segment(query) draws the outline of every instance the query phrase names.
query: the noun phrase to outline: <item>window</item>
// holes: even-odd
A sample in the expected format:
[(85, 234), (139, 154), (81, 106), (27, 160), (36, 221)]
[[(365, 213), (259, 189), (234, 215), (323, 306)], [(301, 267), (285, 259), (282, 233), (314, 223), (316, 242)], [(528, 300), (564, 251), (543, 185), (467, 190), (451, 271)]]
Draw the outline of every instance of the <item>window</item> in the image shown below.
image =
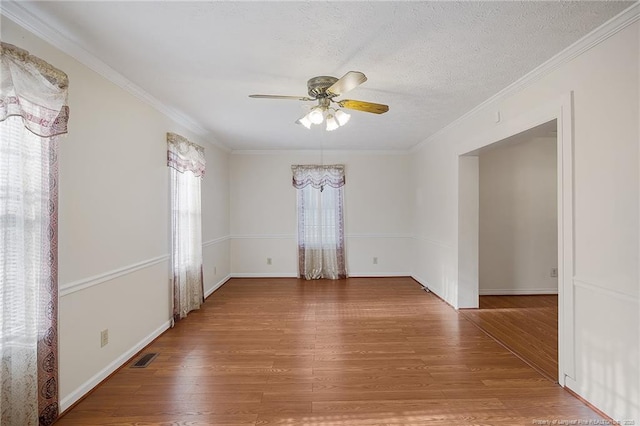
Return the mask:
[(186, 317), (189, 312), (200, 307), (204, 300), (202, 261), (201, 204), (201, 179), (204, 174), (205, 166), (204, 149), (182, 137), (172, 133), (167, 133), (168, 151), (168, 164), (170, 172), (171, 200), (171, 233), (172, 255), (171, 259), (173, 282), (173, 318), (174, 322)]
[(52, 425), (58, 416), (57, 308), (58, 304), (57, 259), (57, 136), (67, 133), (68, 111), (66, 104), (68, 80), (66, 75), (45, 62), (12, 45), (0, 42), (0, 51), (2, 83), (0, 95), (0, 325), (0, 424), (14, 425)]
[(342, 194), (342, 188), (334, 188), (327, 186), (321, 189), (309, 185), (301, 190), (299, 205), (305, 207), (300, 214), (304, 214), (304, 222), (305, 226), (304, 233), (306, 237), (306, 246), (316, 248), (327, 248), (335, 246), (338, 242), (339, 227), (336, 213)]
[(344, 171), (344, 166), (339, 165), (331, 166), (292, 166), (293, 176), (293, 185), (297, 189), (299, 274), (299, 276), (308, 279), (318, 279), (322, 278), (337, 279), (346, 277), (344, 240), (343, 187), (345, 182)]

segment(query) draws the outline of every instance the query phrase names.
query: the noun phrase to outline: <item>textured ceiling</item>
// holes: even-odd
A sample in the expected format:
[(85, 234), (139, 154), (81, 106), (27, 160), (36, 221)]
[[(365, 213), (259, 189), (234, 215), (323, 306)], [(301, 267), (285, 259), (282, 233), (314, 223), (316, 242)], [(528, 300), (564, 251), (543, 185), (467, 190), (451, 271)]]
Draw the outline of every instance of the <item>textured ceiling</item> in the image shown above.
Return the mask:
[[(219, 142), (233, 149), (317, 149), (320, 145), (329, 149), (406, 149), (412, 147), (513, 82), (629, 6), (630, 2), (573, 1), (569, 2), (134, 2), (53, 1), (21, 4), (165, 104), (189, 116)], [(344, 97), (388, 104), (391, 111), (381, 116), (354, 111), (348, 125), (330, 133), (315, 125), (310, 131), (294, 123), (308, 103), (298, 101), (249, 99), (249, 93), (306, 95), (306, 81), (316, 75), (332, 75), (338, 77), (351, 70), (363, 71), (369, 80)]]

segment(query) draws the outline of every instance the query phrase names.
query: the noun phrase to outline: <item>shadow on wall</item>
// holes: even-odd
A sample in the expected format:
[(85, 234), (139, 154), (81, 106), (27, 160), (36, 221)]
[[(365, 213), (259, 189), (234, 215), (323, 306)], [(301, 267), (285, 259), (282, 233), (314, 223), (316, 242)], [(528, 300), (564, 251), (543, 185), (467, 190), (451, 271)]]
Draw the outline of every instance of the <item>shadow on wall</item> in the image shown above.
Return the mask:
[[(637, 381), (640, 376), (640, 370), (639, 366), (640, 354), (638, 349), (620, 343), (621, 340), (603, 339), (601, 335), (596, 336), (584, 331), (581, 335), (581, 345), (585, 351), (576, 354), (582, 358), (582, 367), (578, 377), (590, 377), (590, 381), (585, 381), (582, 389), (577, 389), (583, 397), (591, 402), (616, 421), (635, 421), (627, 424), (640, 424), (640, 392)], [(632, 374), (628, 374), (631, 369)]]

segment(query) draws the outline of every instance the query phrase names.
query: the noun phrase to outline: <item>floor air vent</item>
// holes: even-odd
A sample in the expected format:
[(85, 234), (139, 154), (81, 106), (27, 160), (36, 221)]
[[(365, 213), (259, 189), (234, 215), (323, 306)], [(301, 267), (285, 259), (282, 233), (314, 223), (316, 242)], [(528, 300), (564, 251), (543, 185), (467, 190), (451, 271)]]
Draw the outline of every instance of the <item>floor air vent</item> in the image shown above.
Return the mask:
[(157, 357), (158, 353), (149, 353), (144, 355), (141, 358), (131, 366), (131, 368), (144, 368), (146, 367)]

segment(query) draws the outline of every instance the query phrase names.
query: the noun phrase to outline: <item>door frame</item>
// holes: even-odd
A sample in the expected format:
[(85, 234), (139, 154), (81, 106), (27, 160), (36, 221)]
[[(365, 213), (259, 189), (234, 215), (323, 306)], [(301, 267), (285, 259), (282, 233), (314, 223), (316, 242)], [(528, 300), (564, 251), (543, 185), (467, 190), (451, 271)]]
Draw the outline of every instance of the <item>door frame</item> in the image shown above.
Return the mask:
[(559, 384), (564, 387), (567, 376), (575, 380), (575, 363), (574, 290), (573, 286), (574, 264), (573, 168), (574, 121), (573, 116), (573, 91), (555, 100), (541, 105), (519, 116), (503, 121), (498, 120), (500, 112), (496, 113), (496, 125), (475, 138), (460, 143), (456, 152), (458, 169), (457, 242), (458, 308), (477, 308), (479, 304), (478, 250), (479, 218), (479, 189), (478, 158), (473, 152), (553, 120), (557, 120), (557, 202), (558, 244), (558, 371)]

